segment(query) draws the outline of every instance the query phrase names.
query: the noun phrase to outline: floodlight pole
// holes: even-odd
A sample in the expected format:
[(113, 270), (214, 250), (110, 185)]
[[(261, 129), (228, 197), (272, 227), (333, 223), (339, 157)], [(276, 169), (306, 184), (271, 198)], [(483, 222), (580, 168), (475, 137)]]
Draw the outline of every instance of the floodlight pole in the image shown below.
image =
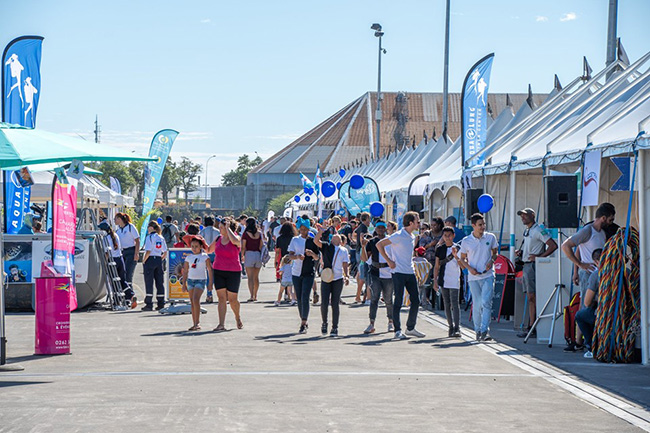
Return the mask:
[(206, 205), (208, 201), (208, 163), (211, 159), (216, 157), (216, 155), (211, 155), (207, 160), (205, 166), (205, 195)]
[(374, 154), (375, 158), (379, 158), (380, 148), (380, 128), (382, 117), (381, 103), (382, 99), (381, 90), (381, 61), (382, 55), (387, 51), (382, 48), (382, 38), (384, 34), (381, 24), (375, 23), (370, 28), (375, 31), (375, 35), (378, 39), (378, 67), (377, 102), (377, 108), (375, 116), (376, 122), (376, 146)]
[(444, 54), (444, 62), (443, 85), (443, 112), (442, 135), (446, 140), (448, 124), (448, 84), (449, 50), (450, 13), (450, 0), (446, 0), (446, 8), (445, 31)]
[[(617, 57), (617, 12), (618, 0), (609, 0), (608, 26), (607, 41), (606, 66), (608, 66), (612, 63), (616, 61)], [(607, 78), (615, 71), (611, 70), (613, 71), (608, 72)]]

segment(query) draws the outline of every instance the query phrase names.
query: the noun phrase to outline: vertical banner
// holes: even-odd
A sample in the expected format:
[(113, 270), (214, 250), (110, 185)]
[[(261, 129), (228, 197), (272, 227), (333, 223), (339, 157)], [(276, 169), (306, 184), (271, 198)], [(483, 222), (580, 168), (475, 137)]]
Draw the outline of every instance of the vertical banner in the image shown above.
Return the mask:
[[(179, 134), (176, 130), (167, 129), (157, 132), (152, 141), (149, 152), (149, 157), (155, 157), (156, 161), (150, 161), (146, 162), (144, 173), (144, 186), (143, 207), (142, 214), (145, 215), (152, 209), (165, 165), (175, 139)], [(150, 220), (148, 216), (143, 223), (140, 234), (141, 239), (145, 239), (147, 232), (147, 226)]]
[(70, 289), (70, 312), (77, 308), (77, 301), (75, 283), (74, 258), (75, 248), (76, 226), (77, 186), (77, 179), (66, 174), (63, 168), (55, 168), (55, 174), (53, 192), (53, 204), (52, 209), (53, 213), (52, 242), (52, 260), (53, 266), (58, 274), (72, 277)]
[[(40, 70), (42, 37), (38, 36), (24, 36), (15, 39), (8, 44), (4, 50), (1, 63), (2, 67), (2, 121), (5, 122), (33, 128), (35, 124), (41, 86)], [(8, 233), (18, 233), (23, 224), (22, 216), (29, 211), (30, 186), (15, 188), (11, 173), (4, 172), (3, 179), (5, 187), (4, 192), (4, 205), (5, 225)], [(15, 229), (11, 224), (16, 222), (7, 216), (20, 214), (19, 223)]]
[(600, 168), (601, 168), (601, 153), (600, 149), (595, 151), (590, 151), (585, 153), (584, 160), (582, 182), (582, 206), (597, 206), (599, 202)]
[(115, 178), (111, 176), (109, 176), (111, 190), (112, 190), (117, 193), (120, 194), (122, 193), (121, 189), (121, 185), (118, 179)]
[[(487, 126), (487, 100), (491, 68), (494, 55), (492, 52), (475, 64), (469, 71), (463, 84), (461, 101), (462, 105), (462, 153), (463, 167), (465, 167), (468, 160), (481, 151), (485, 145)], [(471, 161), (470, 166), (482, 164), (484, 156), (481, 155)]]

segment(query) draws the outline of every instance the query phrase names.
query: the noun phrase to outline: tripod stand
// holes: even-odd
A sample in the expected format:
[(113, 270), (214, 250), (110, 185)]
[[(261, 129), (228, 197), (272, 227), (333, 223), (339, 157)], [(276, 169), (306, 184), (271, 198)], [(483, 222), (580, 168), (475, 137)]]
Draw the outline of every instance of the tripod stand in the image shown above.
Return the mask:
[[(554, 289), (544, 305), (540, 313), (528, 333), (524, 339), (524, 343), (526, 343), (537, 326), (541, 319), (550, 318), (551, 322), (550, 333), (548, 341), (548, 347), (552, 348), (555, 324), (558, 318), (559, 318), (563, 315), (562, 302), (562, 293), (566, 286), (562, 282), (562, 275), (561, 252), (559, 247), (557, 252), (558, 284), (555, 285)], [(553, 300), (553, 309), (552, 313), (545, 313), (551, 302)], [(558, 245), (561, 245), (561, 233), (558, 228), (558, 236), (557, 241)]]

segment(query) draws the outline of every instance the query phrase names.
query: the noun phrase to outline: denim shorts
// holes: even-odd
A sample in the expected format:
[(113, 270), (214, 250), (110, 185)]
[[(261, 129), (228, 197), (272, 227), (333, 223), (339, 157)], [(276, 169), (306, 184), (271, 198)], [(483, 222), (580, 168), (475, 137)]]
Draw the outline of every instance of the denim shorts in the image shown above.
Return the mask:
[(359, 266), (359, 273), (357, 278), (359, 279), (366, 280), (368, 276), (369, 267), (367, 263), (366, 262), (362, 262)]
[(188, 291), (192, 289), (198, 289), (203, 290), (205, 289), (207, 284), (207, 280), (205, 279), (188, 279), (187, 282), (187, 287)]

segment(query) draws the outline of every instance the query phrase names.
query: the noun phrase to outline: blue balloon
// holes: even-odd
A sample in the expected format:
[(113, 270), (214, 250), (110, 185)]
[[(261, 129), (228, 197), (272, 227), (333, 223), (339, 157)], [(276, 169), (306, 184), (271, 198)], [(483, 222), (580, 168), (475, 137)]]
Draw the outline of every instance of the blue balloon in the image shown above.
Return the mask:
[(376, 201), (372, 203), (371, 203), (369, 208), (370, 214), (374, 217), (379, 217), (383, 215), (385, 209), (383, 204), (380, 202)]
[(481, 213), (485, 213), (489, 212), (492, 208), (494, 204), (494, 200), (492, 196), (488, 194), (483, 194), (478, 198), (477, 203), (478, 208)]
[(336, 185), (331, 181), (324, 181), (322, 185), (322, 192), (324, 197), (329, 197), (333, 195), (336, 191)]
[(160, 224), (162, 224), (163, 223), (163, 219), (160, 217), (157, 218), (157, 223)]
[(303, 191), (305, 194), (309, 194), (309, 187), (305, 187), (304, 186)]
[(199, 227), (200, 230), (203, 230), (204, 228), (203, 224), (202, 226), (201, 224)]
[(294, 198), (294, 201), (298, 203), (299, 201), (300, 203), (300, 196), (296, 195)]
[(362, 188), (365, 182), (365, 179), (360, 175), (353, 175), (350, 180), (350, 187), (354, 189), (358, 189)]
[(305, 201), (309, 202), (310, 200), (310, 196), (305, 196)]
[(311, 187), (307, 189), (306, 193), (309, 195), (313, 195), (315, 191), (313, 187), (312, 189)]
[(340, 177), (344, 177), (346, 173), (345, 169), (340, 169), (339, 174)]
[(337, 190), (340, 190), (342, 184), (340, 183), (342, 182), (337, 182), (336, 186)]

